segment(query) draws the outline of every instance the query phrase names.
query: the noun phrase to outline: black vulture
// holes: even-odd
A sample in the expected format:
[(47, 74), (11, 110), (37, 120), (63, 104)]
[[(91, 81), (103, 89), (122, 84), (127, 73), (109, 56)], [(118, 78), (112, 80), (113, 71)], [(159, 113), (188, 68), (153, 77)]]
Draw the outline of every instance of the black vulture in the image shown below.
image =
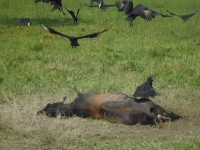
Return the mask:
[(139, 16), (148, 21), (151, 21), (154, 17), (155, 19), (155, 16), (159, 15), (163, 17), (172, 17), (169, 15), (165, 15), (156, 11), (150, 9), (142, 4), (139, 4), (134, 7), (133, 6), (133, 1), (131, 0), (120, 0), (116, 2), (116, 4), (119, 12), (120, 11), (124, 11), (127, 16), (127, 18), (125, 19), (129, 20), (131, 26), (133, 25), (133, 21)]
[(46, 26), (42, 24), (42, 25), (46, 31), (50, 33), (55, 34), (68, 38), (70, 40), (72, 48), (77, 48), (75, 47), (80, 46), (78, 43), (78, 39), (89, 38), (93, 38), (97, 37), (102, 33), (109, 30), (106, 29), (100, 32), (90, 34), (82, 36), (77, 37), (75, 36), (69, 36), (65, 34), (63, 34), (54, 30), (54, 29), (46, 27)]
[(152, 76), (149, 76), (146, 81), (146, 82), (137, 87), (136, 91), (134, 92), (133, 97), (138, 98), (144, 98), (155, 97), (157, 95), (159, 94), (155, 91), (155, 90), (152, 85), (153, 80)]
[(171, 15), (180, 17), (182, 20), (186, 22), (187, 21), (193, 16), (197, 13), (196, 12), (190, 13), (192, 14), (181, 15), (173, 13), (167, 10), (167, 12)]
[(29, 18), (19, 18), (19, 23), (18, 21), (19, 26), (24, 25), (26, 25), (30, 27), (31, 25), (31, 19)]
[(78, 15), (80, 11), (81, 7), (77, 10), (76, 15), (75, 15), (74, 11), (67, 9), (66, 9), (72, 17), (75, 24), (76, 23), (78, 22)]
[(35, 3), (42, 2), (47, 3), (51, 3), (49, 4), (54, 6), (53, 7), (51, 11), (57, 10), (57, 9), (65, 15), (65, 11), (64, 13), (62, 6), (62, 2), (61, 1), (63, 0), (35, 0)]
[(93, 3), (96, 2), (98, 4), (104, 1), (102, 0), (90, 0), (90, 6), (93, 6)]

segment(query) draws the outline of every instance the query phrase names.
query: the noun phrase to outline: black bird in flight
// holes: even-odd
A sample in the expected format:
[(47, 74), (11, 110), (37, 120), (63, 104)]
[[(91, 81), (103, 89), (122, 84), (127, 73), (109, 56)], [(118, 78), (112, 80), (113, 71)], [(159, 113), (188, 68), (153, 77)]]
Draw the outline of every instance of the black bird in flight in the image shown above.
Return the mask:
[(137, 87), (136, 91), (134, 92), (133, 97), (138, 98), (144, 98), (155, 97), (157, 95), (159, 94), (155, 91), (155, 90), (152, 85), (153, 80), (152, 76), (149, 76), (146, 81), (146, 82)]
[(72, 17), (74, 22), (74, 24), (78, 22), (78, 15), (80, 11), (81, 7), (77, 10), (76, 15), (75, 15), (74, 11), (67, 9), (66, 9)]
[(165, 15), (156, 11), (150, 9), (142, 4), (139, 4), (134, 7), (133, 6), (133, 1), (131, 0), (120, 0), (116, 2), (116, 4), (119, 12), (120, 11), (124, 11), (127, 16), (127, 18), (125, 19), (129, 20), (131, 26), (133, 25), (133, 21), (139, 16), (148, 21), (150, 21), (158, 15), (162, 16), (163, 17), (172, 17), (169, 15)]
[(49, 4), (54, 6), (53, 7), (51, 11), (57, 10), (58, 9), (61, 13), (62, 11), (63, 15), (65, 15), (65, 11), (64, 13), (62, 6), (62, 2), (61, 1), (63, 0), (35, 0), (35, 3), (42, 2), (47, 3), (51, 3)]
[(192, 14), (181, 15), (173, 13), (167, 10), (167, 12), (171, 15), (180, 17), (182, 20), (186, 22), (187, 21), (193, 16), (197, 13), (196, 12), (190, 13)]
[(68, 38), (70, 40), (72, 48), (77, 48), (75, 47), (80, 46), (78, 42), (79, 39), (88, 38), (93, 38), (97, 37), (101, 34), (106, 31), (109, 31), (106, 29), (100, 32), (89, 34), (84, 36), (80, 36), (76, 37), (77, 36), (71, 36), (64, 34), (61, 33), (54, 30), (54, 29), (46, 27), (46, 26), (42, 24), (43, 28), (48, 32), (54, 34), (55, 34)]

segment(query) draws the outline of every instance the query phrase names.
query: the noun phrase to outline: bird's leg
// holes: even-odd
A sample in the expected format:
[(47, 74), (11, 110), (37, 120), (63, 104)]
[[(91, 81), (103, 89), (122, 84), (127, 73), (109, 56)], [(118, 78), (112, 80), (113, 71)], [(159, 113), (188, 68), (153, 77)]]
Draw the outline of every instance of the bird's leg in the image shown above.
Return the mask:
[(67, 15), (66, 14), (61, 7), (60, 9), (59, 7), (59, 11), (63, 13), (63, 15)]

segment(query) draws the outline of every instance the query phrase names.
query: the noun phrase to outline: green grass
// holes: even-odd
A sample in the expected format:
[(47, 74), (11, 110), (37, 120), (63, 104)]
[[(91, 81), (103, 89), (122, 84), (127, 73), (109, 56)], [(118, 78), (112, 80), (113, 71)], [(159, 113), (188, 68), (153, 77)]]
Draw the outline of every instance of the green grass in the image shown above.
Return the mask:
[[(57, 11), (50, 12), (51, 6), (42, 3), (34, 4), (33, 0), (28, 1), (24, 0), (13, 1), (11, 0), (0, 0), (0, 7), (0, 120), (0, 149), (45, 149), (165, 149), (200, 149), (200, 132), (199, 128), (200, 122), (200, 50), (200, 19), (199, 14), (200, 0), (195, 0), (170, 1), (168, 0), (134, 1), (134, 4), (142, 3), (153, 9), (165, 13), (165, 9), (180, 14), (186, 14), (194, 11), (198, 13), (186, 23), (176, 17), (168, 18), (156, 17), (153, 21), (148, 22), (140, 18), (135, 19), (133, 28), (130, 27), (123, 13), (117, 12), (116, 8), (110, 8), (103, 13), (99, 10), (94, 8), (90, 9), (85, 6), (81, 9), (79, 19), (79, 24), (74, 26), (71, 18), (68, 14), (64, 16)], [(131, 95), (139, 84), (142, 84), (148, 75), (153, 75), (155, 79), (154, 86), (162, 95), (154, 99), (155, 102), (179, 114), (187, 117), (187, 119), (171, 123), (170, 128), (167, 123), (161, 130), (155, 127), (115, 125), (101, 120), (74, 118), (67, 120), (59, 120), (46, 118), (35, 116), (36, 112), (48, 102), (60, 100), (65, 93), (71, 102), (76, 96), (76, 90), (83, 92), (98, 92), (102, 93), (111, 92), (121, 92)], [(71, 48), (70, 43), (67, 39), (47, 33), (41, 26), (42, 23), (61, 32), (71, 35), (83, 35), (103, 30), (106, 28), (110, 30), (102, 34), (100, 37), (92, 39), (84, 39), (79, 41), (81, 46), (75, 49)], [(63, 0), (64, 7), (71, 9), (77, 10), (83, 0)], [(33, 25), (30, 27), (18, 26), (18, 18), (27, 17), (31, 18)], [(114, 3), (116, 0), (106, 0), (106, 3)], [(84, 0), (86, 4), (90, 0)]]

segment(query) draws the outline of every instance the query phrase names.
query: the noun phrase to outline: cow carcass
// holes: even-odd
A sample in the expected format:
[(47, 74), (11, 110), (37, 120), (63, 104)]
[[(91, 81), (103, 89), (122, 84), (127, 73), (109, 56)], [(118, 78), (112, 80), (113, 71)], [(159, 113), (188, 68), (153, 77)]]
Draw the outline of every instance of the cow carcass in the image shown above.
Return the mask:
[(79, 94), (77, 98), (73, 102), (66, 104), (63, 102), (50, 103), (46, 105), (47, 106), (36, 114), (44, 114), (50, 117), (56, 117), (60, 115), (63, 119), (65, 117), (78, 116), (84, 118), (88, 118), (88, 117), (96, 119), (103, 119), (113, 123), (120, 123), (130, 125), (138, 124), (147, 125), (153, 125), (158, 123), (162, 123), (168, 120), (171, 121), (181, 118), (181, 116), (175, 114), (167, 111), (165, 109), (151, 101), (150, 99), (146, 98), (138, 99), (134, 98), (122, 93), (110, 93), (106, 94), (88, 93), (83, 94)]

